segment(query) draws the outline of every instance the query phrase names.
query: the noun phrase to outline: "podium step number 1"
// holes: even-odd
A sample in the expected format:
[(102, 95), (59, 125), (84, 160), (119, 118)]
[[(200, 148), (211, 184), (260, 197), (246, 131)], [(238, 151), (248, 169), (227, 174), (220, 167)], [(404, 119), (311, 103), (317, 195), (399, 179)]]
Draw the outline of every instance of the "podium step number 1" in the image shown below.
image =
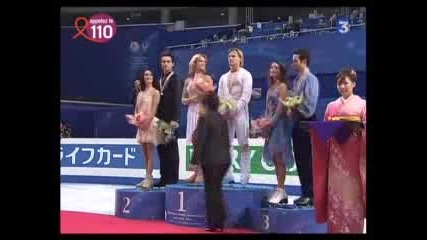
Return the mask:
[(184, 208), (184, 193), (185, 192), (181, 191), (179, 192), (178, 192), (180, 200), (179, 207), (178, 211), (181, 212), (186, 212), (186, 210)]

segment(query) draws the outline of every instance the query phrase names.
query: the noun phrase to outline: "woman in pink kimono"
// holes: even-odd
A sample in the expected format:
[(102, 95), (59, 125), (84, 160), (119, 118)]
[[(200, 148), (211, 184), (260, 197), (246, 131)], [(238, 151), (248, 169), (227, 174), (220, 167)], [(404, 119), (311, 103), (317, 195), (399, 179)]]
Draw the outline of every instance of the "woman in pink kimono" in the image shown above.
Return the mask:
[(366, 132), (362, 127), (366, 122), (366, 101), (352, 92), (356, 84), (356, 72), (351, 69), (342, 71), (338, 74), (337, 87), (341, 97), (327, 105), (324, 121), (350, 121), (349, 125), (358, 126), (348, 131), (348, 137), (343, 140), (336, 136), (330, 137), (327, 141), (323, 141), (319, 135), (312, 132), (314, 163), (314, 187), (315, 205), (318, 222), (328, 222), (328, 233), (363, 233), (366, 204), (365, 198), (366, 188)]

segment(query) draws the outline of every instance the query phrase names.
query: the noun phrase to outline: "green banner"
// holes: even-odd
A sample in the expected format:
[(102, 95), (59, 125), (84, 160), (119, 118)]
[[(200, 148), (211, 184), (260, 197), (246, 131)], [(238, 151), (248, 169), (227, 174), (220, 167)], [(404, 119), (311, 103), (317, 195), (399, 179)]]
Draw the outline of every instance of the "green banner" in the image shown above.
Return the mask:
[[(275, 175), (274, 165), (269, 165), (264, 161), (263, 156), (263, 146), (257, 145), (250, 146), (251, 154), (251, 173), (256, 174), (264, 174)], [(240, 173), (240, 166), (241, 152), (242, 146), (234, 146), (233, 159), (233, 163), (234, 173)], [(186, 170), (190, 172), (190, 162), (193, 152), (193, 145), (186, 145)], [(295, 164), (292, 166), (287, 166), (287, 176), (297, 176), (297, 170)]]

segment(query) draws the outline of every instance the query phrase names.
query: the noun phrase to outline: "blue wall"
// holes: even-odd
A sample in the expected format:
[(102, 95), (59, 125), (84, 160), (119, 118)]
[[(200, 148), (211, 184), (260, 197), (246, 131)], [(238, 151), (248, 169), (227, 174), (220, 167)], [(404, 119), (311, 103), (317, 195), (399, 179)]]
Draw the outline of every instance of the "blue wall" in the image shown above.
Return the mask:
[(243, 44), (230, 44), (224, 45), (220, 44), (212, 45), (206, 48), (196, 49), (178, 49), (173, 51), (177, 57), (177, 67), (176, 71), (183, 76), (188, 72), (188, 63), (194, 53), (204, 53), (209, 57), (208, 70), (213, 74), (214, 79), (218, 81), (219, 77), (229, 69), (228, 64), (228, 50), (232, 47), (237, 47), (241, 48), (245, 56), (245, 68), (249, 70), (252, 74), (254, 79), (264, 79), (267, 75), (268, 67), (270, 62), (274, 60), (278, 60), (285, 63), (291, 63), (293, 50), (300, 48), (309, 48), (311, 51), (311, 72), (318, 74), (322, 74), (335, 73), (345, 66), (351, 66), (358, 71), (366, 71), (366, 31), (355, 31), (344, 34), (331, 33), (316, 36), (310, 35), (301, 36), (293, 39), (260, 40)]
[[(139, 77), (140, 70), (146, 66), (153, 66), (157, 61), (158, 53), (161, 47), (158, 43), (159, 42), (161, 29), (157, 27), (123, 27), (119, 28), (117, 34), (110, 42), (103, 44), (98, 44), (90, 42), (82, 38), (71, 40), (76, 30), (72, 29), (62, 29), (61, 34), (61, 99), (71, 99), (79, 97), (83, 97), (87, 99), (107, 102), (124, 103), (128, 100), (129, 92), (135, 79)], [(137, 42), (139, 47), (142, 43), (149, 44), (146, 52), (141, 48), (131, 48), (131, 42)]]
[[(336, 88), (336, 75), (342, 68), (350, 66), (356, 70), (358, 75), (356, 93), (362, 96), (366, 96), (366, 32), (362, 30), (350, 32), (346, 34), (330, 33), (319, 35), (306, 35), (291, 39), (264, 40), (252, 41), (246, 44), (237, 44), (213, 45), (206, 48), (196, 49), (181, 49), (173, 50), (177, 60), (176, 68), (176, 72), (184, 78), (188, 72), (188, 62), (195, 53), (204, 53), (209, 57), (208, 70), (217, 84), (221, 75), (229, 70), (228, 61), (228, 50), (233, 47), (240, 47), (244, 53), (245, 58), (244, 67), (252, 74), (254, 87), (259, 87), (263, 88), (263, 94), (266, 94), (267, 84), (267, 75), (270, 61), (277, 60), (289, 65), (291, 64), (292, 54), (295, 49), (302, 48), (309, 48), (311, 52), (311, 60), (310, 67), (311, 71), (317, 75), (320, 83), (320, 98), (335, 98), (339, 95)], [(290, 66), (288, 78), (292, 81), (296, 73)], [(263, 101), (263, 97), (261, 99), (255, 101)]]
[(100, 138), (124, 138), (135, 137), (136, 132), (134, 127), (128, 124), (125, 118), (125, 114), (132, 114), (134, 110), (132, 106), (119, 106), (115, 107), (107, 106), (102, 106), (90, 104), (61, 103), (61, 121), (65, 122), (70, 125), (72, 132), (72, 137), (91, 138), (95, 137)]
[[(82, 99), (121, 103), (129, 103), (129, 95), (134, 81), (145, 66), (154, 66), (158, 74), (158, 55), (163, 47), (198, 37), (202, 38), (209, 33), (201, 31), (168, 33), (165, 29), (155, 26), (148, 27), (123, 27), (118, 29), (118, 34), (107, 44), (95, 44), (82, 39), (71, 40), (75, 33), (74, 29), (61, 29), (61, 99)], [(251, 104), (251, 114), (253, 118), (263, 113), (265, 105), (264, 101), (267, 82), (266, 78), (269, 64), (273, 59), (290, 64), (293, 50), (299, 48), (310, 48), (312, 57), (311, 70), (319, 77), (320, 87), (320, 97), (317, 116), (321, 117), (328, 102), (338, 97), (338, 93), (336, 89), (336, 73), (345, 66), (353, 66), (358, 71), (358, 78), (356, 93), (362, 96), (366, 96), (366, 31), (353, 31), (346, 34), (329, 33), (316, 36), (312, 35), (300, 36), (294, 39), (263, 40), (253, 41), (246, 44), (221, 44), (199, 49), (181, 49), (173, 50), (176, 56), (176, 71), (183, 80), (186, 76), (188, 71), (188, 63), (192, 55), (196, 53), (206, 53), (209, 57), (208, 69), (212, 74), (216, 83), (220, 76), (228, 70), (227, 50), (233, 46), (240, 47), (245, 53), (245, 67), (252, 73), (254, 80), (254, 87), (263, 87), (263, 97), (258, 100), (253, 100)], [(71, 104), (61, 104), (61, 120), (70, 124), (73, 131), (73, 137), (135, 137), (135, 129), (126, 123), (124, 115), (133, 112), (132, 107), (110, 107), (86, 106)], [(182, 109), (180, 136), (185, 137), (186, 107)], [(291, 68), (290, 77), (295, 74)], [(145, 50), (140, 46), (149, 46)], [(213, 34), (217, 29), (211, 29)]]
[[(181, 44), (185, 44), (198, 41), (214, 34), (219, 31), (230, 29), (230, 27), (223, 27), (207, 29), (198, 29), (185, 31), (167, 32), (164, 26), (157, 25), (153, 26), (119, 27), (115, 36), (108, 43), (102, 44), (98, 44), (90, 42), (83, 38), (71, 39), (75, 34), (75, 28), (61, 28), (61, 99), (73, 99), (119, 103), (129, 103), (129, 92), (133, 85), (133, 81), (138, 78), (141, 70), (148, 66), (159, 72), (158, 59), (159, 53), (167, 46)], [(145, 50), (142, 46), (148, 47)]]
[[(133, 82), (144, 67), (151, 66), (159, 73), (158, 54), (167, 46), (177, 44), (183, 44), (192, 39), (196, 41), (222, 29), (206, 29), (176, 32), (167, 32), (164, 27), (154, 26), (146, 26), (142, 27), (119, 27), (116, 35), (110, 42), (103, 44), (96, 44), (81, 38), (72, 40), (76, 30), (69, 28), (61, 28), (61, 99), (80, 99), (120, 103), (129, 103), (129, 95)], [(354, 31), (346, 34), (339, 34), (333, 33), (315, 36), (311, 35), (303, 36), (294, 39), (266, 40), (251, 41), (247, 44), (235, 45), (242, 48), (245, 54), (245, 66), (252, 74), (254, 78), (254, 86), (264, 86), (269, 62), (274, 59), (289, 63), (294, 49), (303, 47), (310, 48), (312, 53), (312, 59), (311, 70), (317, 74), (331, 74), (335, 73), (344, 66), (351, 66), (362, 72), (366, 69), (366, 31)], [(188, 63), (192, 55), (197, 52), (206, 53), (209, 57), (209, 70), (213, 74), (214, 80), (218, 81), (220, 75), (228, 70), (227, 53), (232, 44), (221, 45), (217, 44), (207, 48), (174, 50), (177, 57), (176, 70), (183, 79), (188, 71)], [(140, 45), (148, 47), (144, 50)], [(132, 49), (131, 45), (137, 47)]]

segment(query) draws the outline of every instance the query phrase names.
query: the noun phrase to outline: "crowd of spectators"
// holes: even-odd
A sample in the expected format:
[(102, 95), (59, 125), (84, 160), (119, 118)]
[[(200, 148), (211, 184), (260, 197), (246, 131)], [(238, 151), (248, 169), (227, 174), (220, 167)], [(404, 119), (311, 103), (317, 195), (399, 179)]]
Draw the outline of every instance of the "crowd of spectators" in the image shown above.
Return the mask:
[(200, 45), (197, 47), (206, 47), (209, 43), (218, 42), (227, 42), (231, 40), (231, 42), (243, 41), (244, 42), (246, 38), (265, 35), (282, 34), (289, 34), (296, 37), (298, 32), (305, 30), (325, 29), (321, 31), (327, 31), (332, 32), (336, 31), (338, 19), (343, 16), (348, 16), (349, 18), (350, 25), (363, 24), (366, 20), (366, 7), (362, 7), (355, 9), (349, 14), (339, 14), (338, 10), (334, 11), (331, 16), (326, 16), (317, 10), (313, 10), (307, 17), (296, 19), (292, 16), (288, 16), (287, 21), (283, 21), (280, 16), (265, 23), (259, 23), (247, 24), (242, 27), (216, 33), (210, 37), (199, 41)]

